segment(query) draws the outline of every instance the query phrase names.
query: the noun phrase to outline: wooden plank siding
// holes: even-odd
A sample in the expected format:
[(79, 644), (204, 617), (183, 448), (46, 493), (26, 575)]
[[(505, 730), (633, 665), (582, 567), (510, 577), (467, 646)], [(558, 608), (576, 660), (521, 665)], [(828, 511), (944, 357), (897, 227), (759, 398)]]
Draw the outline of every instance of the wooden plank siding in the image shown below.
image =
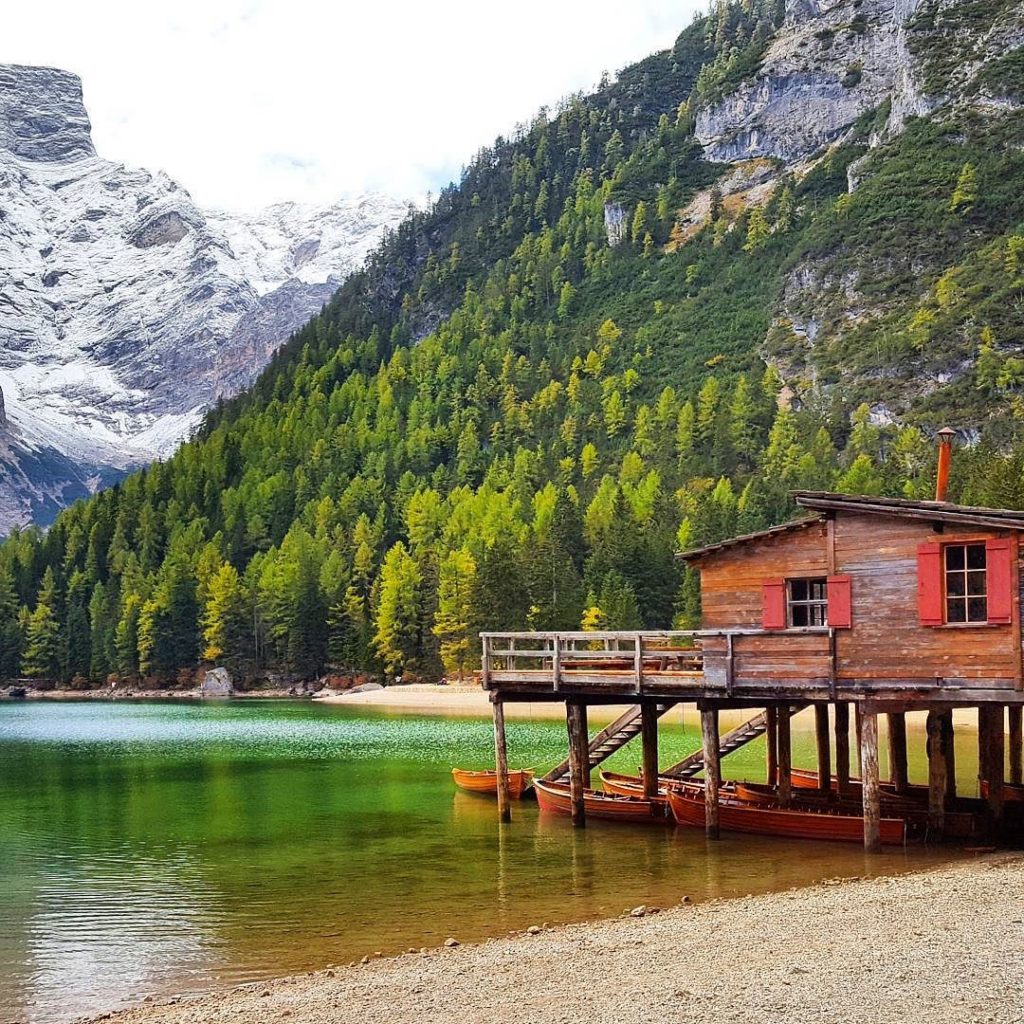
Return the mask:
[[(802, 530), (767, 536), (707, 554), (699, 560), (704, 630), (754, 628), (762, 623), (762, 589), (766, 580), (845, 573), (851, 578), (852, 628), (835, 630), (835, 670), (837, 683), (870, 687), (873, 681), (889, 686), (895, 680), (941, 686), (944, 679), (960, 688), (1017, 688), (1021, 682), (1022, 648), (1020, 637), (1021, 579), (1018, 560), (1014, 558), (1013, 611), (1011, 624), (921, 626), (917, 610), (918, 547), (923, 544), (981, 541), (1008, 536), (1016, 546), (1017, 531), (946, 525), (938, 532), (934, 524), (917, 519), (839, 512), (830, 520)], [(737, 636), (732, 657), (733, 683), (740, 685), (772, 680), (783, 684), (802, 678), (819, 684), (831, 671), (828, 636), (816, 635)], [(708, 637), (704, 642), (705, 672), (709, 686), (722, 681), (726, 641)]]

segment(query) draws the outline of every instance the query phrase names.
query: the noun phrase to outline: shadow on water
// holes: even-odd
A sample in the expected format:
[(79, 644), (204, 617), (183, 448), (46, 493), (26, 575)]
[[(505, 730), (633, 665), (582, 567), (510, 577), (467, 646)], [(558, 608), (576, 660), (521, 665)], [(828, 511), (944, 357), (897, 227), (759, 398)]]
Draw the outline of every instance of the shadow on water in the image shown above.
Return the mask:
[[(948, 858), (950, 853), (911, 848), (867, 859), (858, 847), (729, 836), (709, 845), (700, 832), (664, 826), (631, 827), (592, 821), (584, 831), (540, 814), (534, 802), (517, 802), (512, 826), (499, 827), (492, 801), (453, 791), (450, 766), (486, 766), (491, 758), (491, 724), (484, 719), (397, 715), (363, 709), (285, 702), (204, 704), (146, 703), (113, 705), (86, 703), (0, 705), (0, 1020), (61, 1021), (153, 994), (191, 992), (441, 942), (450, 934), (466, 942), (530, 926), (618, 915), (635, 904), (661, 905), (784, 888), (828, 877), (900, 871)], [(550, 765), (564, 753), (564, 726), (557, 721), (514, 719), (508, 728), (512, 756), (518, 765)], [(699, 745), (696, 715), (675, 711), (661, 730), (663, 762)], [(727, 760), (727, 774), (763, 778), (763, 739)], [(794, 763), (813, 766), (812, 736), (795, 720)], [(637, 752), (626, 749), (609, 764), (619, 770), (634, 771)]]

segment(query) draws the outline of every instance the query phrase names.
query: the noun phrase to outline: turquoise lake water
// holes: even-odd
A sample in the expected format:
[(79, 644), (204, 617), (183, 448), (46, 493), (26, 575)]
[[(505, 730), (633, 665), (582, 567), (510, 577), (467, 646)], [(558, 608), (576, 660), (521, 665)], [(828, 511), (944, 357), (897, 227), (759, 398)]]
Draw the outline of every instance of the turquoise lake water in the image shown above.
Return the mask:
[[(858, 847), (728, 836), (710, 845), (699, 830), (591, 823), (575, 831), (565, 819), (540, 816), (534, 802), (515, 803), (511, 827), (497, 824), (494, 802), (454, 791), (450, 766), (485, 767), (494, 760), (489, 719), (413, 715), (303, 702), (0, 703), (0, 1021), (60, 1022), (143, 998), (188, 993), (442, 942), (450, 934), (466, 942), (538, 924), (614, 916), (637, 904), (661, 905), (789, 887), (821, 878), (900, 871), (950, 856), (937, 851), (899, 850), (868, 859)], [(548, 766), (565, 754), (564, 722), (510, 719), (509, 740), (512, 766)], [(662, 721), (662, 763), (699, 746), (697, 715), (676, 709)], [(727, 776), (763, 778), (763, 739), (727, 759)], [(812, 738), (795, 720), (794, 763), (814, 766)], [(626, 748), (609, 766), (634, 772), (640, 752)]]

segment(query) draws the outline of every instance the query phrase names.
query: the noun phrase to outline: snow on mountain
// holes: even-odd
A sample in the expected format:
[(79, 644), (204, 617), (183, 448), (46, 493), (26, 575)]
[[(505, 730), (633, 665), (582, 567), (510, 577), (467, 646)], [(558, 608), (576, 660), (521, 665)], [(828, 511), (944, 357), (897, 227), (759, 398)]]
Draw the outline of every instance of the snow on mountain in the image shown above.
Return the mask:
[(384, 231), (407, 215), (408, 204), (376, 193), (320, 206), (284, 202), (250, 215), (204, 210), (169, 176), (106, 161), (95, 153), (78, 76), (56, 69), (0, 65), (0, 385), (7, 417), (0, 425), (0, 531), (32, 519), (46, 523), (59, 508), (134, 467), (171, 453), (217, 398), (237, 392), (254, 378), (276, 347), (322, 305), (344, 277), (356, 269)]

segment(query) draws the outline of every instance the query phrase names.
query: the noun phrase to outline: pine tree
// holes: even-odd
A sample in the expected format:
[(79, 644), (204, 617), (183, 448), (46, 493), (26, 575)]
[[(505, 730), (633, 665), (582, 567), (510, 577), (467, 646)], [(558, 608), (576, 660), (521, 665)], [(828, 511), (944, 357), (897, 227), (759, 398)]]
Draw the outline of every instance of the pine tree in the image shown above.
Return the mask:
[(8, 679), (16, 677), (19, 673), (22, 654), (23, 637), (19, 623), (19, 610), (13, 575), (6, 564), (0, 564), (0, 679)]
[(474, 657), (475, 639), (472, 629), (472, 595), (477, 563), (466, 549), (457, 549), (449, 553), (441, 562), (437, 606), (432, 632), (439, 642), (440, 656), (446, 672), (457, 677), (461, 681)]
[(22, 664), (22, 673), (28, 677), (56, 681), (60, 673), (61, 638), (59, 623), (55, 608), (57, 598), (56, 591), (56, 580), (52, 568), (47, 568), (37, 598), (36, 604), (27, 621), (25, 631), (25, 642)]
[(206, 597), (202, 615), (202, 633), (205, 646), (202, 656), (205, 660), (222, 663), (233, 673), (240, 671), (247, 659), (251, 646), (250, 606), (237, 570), (229, 563), (224, 563), (209, 580), (206, 586)]
[(403, 543), (399, 541), (388, 551), (381, 570), (379, 602), (376, 611), (373, 645), (388, 675), (401, 675), (407, 668), (414, 668), (421, 653), (421, 575), (418, 567)]
[(743, 249), (747, 252), (752, 252), (762, 247), (770, 237), (770, 229), (761, 207), (755, 207), (750, 213), (747, 224), (747, 236)]
[(143, 602), (139, 594), (132, 592), (125, 597), (120, 618), (115, 630), (116, 669), (122, 676), (129, 677), (136, 675), (140, 671), (139, 652), (139, 624)]
[(974, 206), (978, 198), (978, 186), (976, 169), (972, 163), (966, 162), (959, 173), (958, 179), (949, 203), (949, 210), (954, 213), (968, 213)]

